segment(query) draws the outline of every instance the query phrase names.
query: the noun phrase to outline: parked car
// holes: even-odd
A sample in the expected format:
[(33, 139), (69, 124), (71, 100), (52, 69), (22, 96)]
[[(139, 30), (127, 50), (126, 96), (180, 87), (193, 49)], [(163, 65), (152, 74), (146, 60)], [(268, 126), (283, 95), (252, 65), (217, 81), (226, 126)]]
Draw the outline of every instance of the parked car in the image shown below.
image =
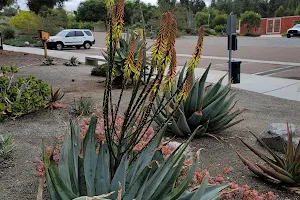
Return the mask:
[(71, 29), (69, 30), (63, 30), (54, 36), (50, 36), (48, 40), (47, 41), (47, 47), (50, 49), (54, 49), (61, 50), (65, 47), (73, 47), (75, 46), (79, 50), (82, 46), (86, 49), (90, 49), (90, 48), (94, 43), (95, 45), (95, 39), (93, 34), (90, 30), (76, 29)]
[(287, 37), (288, 38), (289, 38), (293, 36), (300, 36), (300, 24), (297, 24), (295, 25), (291, 28), (287, 30), (287, 35), (286, 33)]

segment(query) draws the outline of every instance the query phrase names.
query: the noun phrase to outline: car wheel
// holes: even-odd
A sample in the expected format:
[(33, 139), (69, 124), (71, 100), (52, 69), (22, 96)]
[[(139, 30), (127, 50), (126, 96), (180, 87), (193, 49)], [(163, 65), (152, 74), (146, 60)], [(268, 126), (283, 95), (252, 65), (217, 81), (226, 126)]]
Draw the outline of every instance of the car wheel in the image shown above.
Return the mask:
[(76, 47), (76, 49), (80, 49), (81, 47), (82, 46), (78, 45), (74, 47)]
[(291, 35), (287, 35), (287, 38), (291, 38)]
[(59, 51), (63, 49), (63, 44), (59, 42), (59, 43), (56, 44), (56, 50), (60, 50)]
[(89, 42), (85, 42), (83, 46), (84, 46), (85, 49), (90, 49), (91, 47), (91, 43)]

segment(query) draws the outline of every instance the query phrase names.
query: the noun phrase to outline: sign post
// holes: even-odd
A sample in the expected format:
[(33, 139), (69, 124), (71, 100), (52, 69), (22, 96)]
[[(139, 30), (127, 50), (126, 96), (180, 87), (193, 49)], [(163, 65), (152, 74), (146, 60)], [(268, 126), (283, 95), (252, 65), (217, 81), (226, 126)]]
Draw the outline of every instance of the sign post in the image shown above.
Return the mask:
[(231, 13), (227, 18), (227, 34), (229, 38), (228, 42), (229, 42), (228, 46), (229, 52), (229, 60), (228, 65), (229, 63), (228, 74), (228, 79), (229, 83), (231, 83), (232, 71), (232, 44), (233, 40), (232, 35), (236, 33), (236, 22), (237, 16)]
[(44, 55), (46, 59), (47, 56), (47, 43), (46, 43), (50, 36), (51, 35), (47, 32), (41, 30), (37, 31), (39, 32), (39, 39), (43, 41), (44, 49)]

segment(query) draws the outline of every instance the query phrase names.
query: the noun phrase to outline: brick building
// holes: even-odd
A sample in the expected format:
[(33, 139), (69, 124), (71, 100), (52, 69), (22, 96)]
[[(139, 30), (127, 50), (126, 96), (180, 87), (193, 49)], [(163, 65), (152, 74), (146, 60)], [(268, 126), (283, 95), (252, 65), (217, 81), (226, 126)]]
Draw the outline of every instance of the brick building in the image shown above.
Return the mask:
[[(254, 28), (250, 31), (253, 33), (261, 35), (272, 34), (281, 34), (285, 32), (290, 28), (299, 23), (300, 25), (300, 16), (288, 16), (286, 17), (264, 18), (262, 18), (259, 27)], [(246, 34), (248, 31), (246, 25), (242, 24), (240, 26), (240, 34)]]

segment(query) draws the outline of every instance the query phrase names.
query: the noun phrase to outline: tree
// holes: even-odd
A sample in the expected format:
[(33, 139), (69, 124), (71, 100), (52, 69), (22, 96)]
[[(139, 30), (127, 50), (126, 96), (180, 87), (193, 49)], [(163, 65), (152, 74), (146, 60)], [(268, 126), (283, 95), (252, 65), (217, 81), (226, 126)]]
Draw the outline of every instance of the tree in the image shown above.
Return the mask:
[(60, 6), (58, 7), (62, 7), (63, 3), (69, 0), (28, 0), (27, 2), (28, 8), (29, 6), (30, 11), (37, 13), (35, 14), (39, 14), (39, 13), (43, 7), (44, 6), (49, 7), (47, 8), (51, 8), (53, 9), (55, 5)]
[(295, 11), (294, 16), (296, 16), (300, 15), (300, 6), (298, 6)]
[(225, 25), (227, 24), (227, 15), (225, 14), (221, 14), (223, 15), (217, 15), (213, 20), (213, 27), (214, 27), (218, 25), (222, 25), (220, 26)]
[(202, 0), (190, 0), (189, 3), (189, 7), (190, 9), (193, 13), (194, 14), (199, 11), (206, 7), (206, 5), (204, 1)]
[(15, 8), (11, 7), (7, 7), (3, 9), (2, 15), (9, 17), (11, 17), (15, 16), (18, 12), (19, 11)]
[(4, 9), (3, 8), (3, 7), (12, 5), (15, 1), (16, 0), (0, 0), (0, 10)]
[(268, 17), (274, 17), (275, 15), (276, 10), (277, 10), (282, 4), (283, 6), (284, 0), (269, 0), (268, 5)]
[(261, 15), (259, 15), (259, 14), (252, 11), (245, 11), (245, 12), (241, 14), (241, 23), (246, 25), (249, 33), (251, 32), (251, 29), (259, 26), (261, 21)]
[(105, 2), (103, 1), (105, 0), (88, 0), (80, 3), (78, 8), (76, 17), (77, 21), (98, 22), (99, 21), (106, 21), (106, 15), (107, 11)]
[(176, 0), (158, 0), (157, 2), (158, 6), (162, 13), (168, 11), (172, 10), (175, 6), (176, 4)]
[(281, 5), (275, 12), (275, 16), (277, 17), (281, 17), (286, 16), (286, 12), (285, 8)]
[(208, 23), (208, 13), (200, 11), (201, 12), (197, 12), (195, 15), (195, 20), (196, 24), (198, 27), (203, 25), (207, 25)]
[(226, 14), (230, 14), (232, 11), (232, 7), (233, 1), (231, 0), (217, 0), (216, 4), (216, 8), (217, 10), (225, 12)]
[(216, 0), (212, 0), (210, 6), (212, 8), (216, 8)]

